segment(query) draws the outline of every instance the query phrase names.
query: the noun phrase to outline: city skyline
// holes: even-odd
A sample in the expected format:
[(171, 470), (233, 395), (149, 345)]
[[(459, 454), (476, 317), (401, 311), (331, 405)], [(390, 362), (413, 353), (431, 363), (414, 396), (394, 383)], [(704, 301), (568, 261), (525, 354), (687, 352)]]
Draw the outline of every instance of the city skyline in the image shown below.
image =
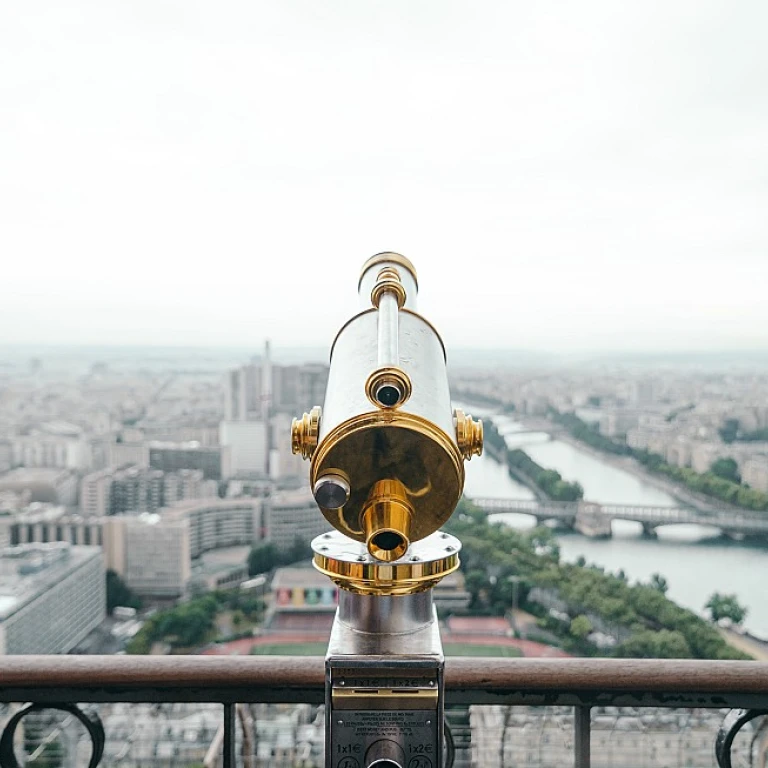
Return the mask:
[(141, 4), (123, 7), (10, 6), (0, 11), (2, 206), (5, 293), (0, 310), (0, 344), (83, 344), (247, 345), (268, 335), (277, 346), (326, 344), (354, 308), (353, 285), (363, 260), (379, 250), (394, 249), (413, 259), (425, 288), (420, 302), (448, 346), (567, 350), (768, 348), (768, 275), (767, 100), (761, 87), (768, 71), (768, 53), (760, 38), (768, 10), (755, 1), (734, 9), (722, 0), (631, 8), (594, 0), (556, 12), (501, 3), (485, 6), (397, 3), (359, 7), (235, 3), (226, 8)]

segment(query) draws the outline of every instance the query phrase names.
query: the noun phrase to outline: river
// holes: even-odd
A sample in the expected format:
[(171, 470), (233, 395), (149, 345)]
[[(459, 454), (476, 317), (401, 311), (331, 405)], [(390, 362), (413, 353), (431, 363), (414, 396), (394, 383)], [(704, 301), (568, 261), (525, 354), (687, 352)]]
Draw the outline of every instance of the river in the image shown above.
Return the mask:
[[(572, 532), (558, 531), (562, 559), (573, 562), (580, 557), (614, 572), (622, 568), (631, 581), (647, 581), (653, 573), (660, 573), (668, 580), (670, 598), (702, 615), (706, 601), (713, 592), (734, 594), (749, 611), (744, 626), (761, 637), (768, 636), (768, 549), (732, 542), (719, 538), (716, 530), (702, 526), (667, 526), (658, 528), (658, 539), (642, 539), (640, 524), (627, 521), (613, 521), (613, 538), (595, 540)], [(558, 470), (566, 480), (577, 481), (583, 486), (585, 499), (601, 503), (645, 504), (657, 506), (677, 506), (678, 502), (662, 490), (567, 443), (550, 439), (546, 433), (524, 433), (522, 425), (506, 417), (496, 416), (494, 420), (510, 447), (521, 447), (540, 465)], [(485, 454), (468, 462), (465, 490), (468, 496), (531, 499), (533, 494), (509, 476), (505, 467)], [(530, 527), (535, 523), (532, 517), (515, 514), (498, 514), (491, 517), (518, 528)]]

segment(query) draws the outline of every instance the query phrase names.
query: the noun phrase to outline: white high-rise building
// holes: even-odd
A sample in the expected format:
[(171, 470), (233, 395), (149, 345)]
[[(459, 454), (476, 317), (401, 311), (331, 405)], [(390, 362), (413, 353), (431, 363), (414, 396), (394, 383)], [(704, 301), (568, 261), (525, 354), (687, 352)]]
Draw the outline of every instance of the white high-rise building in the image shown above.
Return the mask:
[(163, 521), (185, 520), (189, 521), (190, 557), (195, 558), (210, 550), (238, 546), (251, 545), (263, 537), (262, 512), (263, 500), (258, 498), (238, 498), (236, 499), (215, 499), (181, 502), (171, 507), (160, 510)]
[(110, 514), (110, 494), (114, 472), (114, 468), (107, 468), (86, 475), (81, 481), (79, 506), (83, 515), (90, 516), (105, 516)]
[(124, 578), (127, 585), (138, 594), (159, 597), (177, 597), (184, 594), (191, 574), (189, 524), (188, 519), (164, 520), (160, 515), (145, 513), (140, 516), (122, 518), (124, 542)]
[(61, 543), (25, 545), (7, 548), (0, 553), (0, 654), (42, 654), (67, 653), (104, 620), (106, 611), (106, 581), (101, 549), (97, 547), (82, 547)]
[(267, 425), (262, 421), (223, 421), (220, 425), (220, 444), (229, 450), (229, 476), (232, 477), (243, 474), (255, 474), (266, 475), (268, 470), (267, 462), (268, 456)]
[(307, 544), (307, 558), (311, 557), (311, 550), (309, 544), (313, 538), (323, 533), (333, 530), (320, 511), (314, 498), (308, 489), (278, 493), (264, 500), (267, 534), (267, 538), (280, 550), (289, 550), (298, 539)]
[(224, 415), (226, 421), (265, 420), (277, 412), (300, 413), (317, 405), (322, 405), (328, 380), (329, 366), (325, 364), (281, 365), (272, 362), (269, 342), (266, 342), (263, 360), (251, 363), (228, 372), (225, 381)]

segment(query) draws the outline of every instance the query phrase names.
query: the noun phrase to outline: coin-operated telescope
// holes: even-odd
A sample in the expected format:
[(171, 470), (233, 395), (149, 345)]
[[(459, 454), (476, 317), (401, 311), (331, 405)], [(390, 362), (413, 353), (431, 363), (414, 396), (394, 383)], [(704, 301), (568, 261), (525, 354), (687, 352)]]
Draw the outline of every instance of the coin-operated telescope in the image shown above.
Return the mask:
[(314, 566), (339, 586), (339, 603), (326, 658), (326, 768), (441, 768), (443, 763), (443, 654), (432, 598), (432, 587), (459, 566), (460, 541), (438, 529), (452, 515), (464, 489), (464, 461), (482, 452), (483, 425), (451, 406), (444, 346), (435, 328), (416, 311), (418, 287), (416, 272), (408, 258), (390, 252), (377, 254), (364, 264), (358, 286), (362, 310), (344, 325), (333, 342), (325, 403), (292, 422), (292, 450), (310, 460), (310, 483), (319, 509), (336, 530), (313, 540)]

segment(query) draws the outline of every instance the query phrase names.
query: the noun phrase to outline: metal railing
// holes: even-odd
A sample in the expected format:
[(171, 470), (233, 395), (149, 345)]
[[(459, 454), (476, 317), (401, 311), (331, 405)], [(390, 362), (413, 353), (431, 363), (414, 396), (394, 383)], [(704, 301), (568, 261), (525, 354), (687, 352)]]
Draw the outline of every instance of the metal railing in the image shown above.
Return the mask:
[[(712, 747), (720, 768), (731, 768), (733, 739), (748, 722), (757, 735), (760, 716), (768, 714), (768, 663), (670, 660), (561, 659), (488, 659), (450, 658), (446, 664), (446, 707), (503, 707), (505, 726), (515, 727), (509, 713), (534, 707), (571, 708), (569, 740), (576, 768), (591, 767), (592, 714), (610, 708), (629, 708), (634, 714), (652, 708), (703, 711), (722, 719)], [(222, 705), (221, 765), (232, 768), (238, 764), (235, 733), (239, 704), (323, 704), (324, 692), (324, 663), (320, 657), (80, 656), (0, 656), (0, 703), (27, 704), (8, 715), (0, 741), (0, 768), (15, 768), (18, 764), (13, 744), (19, 745), (18, 727), (27, 715), (47, 709), (63, 710), (82, 723), (92, 740), (91, 768), (101, 762), (106, 737), (99, 716), (78, 705), (93, 703), (213, 703)], [(500, 764), (504, 764), (505, 736), (501, 734)], [(762, 751), (754, 765), (764, 765), (766, 752)], [(482, 729), (474, 729), (472, 739), (483, 739)]]

